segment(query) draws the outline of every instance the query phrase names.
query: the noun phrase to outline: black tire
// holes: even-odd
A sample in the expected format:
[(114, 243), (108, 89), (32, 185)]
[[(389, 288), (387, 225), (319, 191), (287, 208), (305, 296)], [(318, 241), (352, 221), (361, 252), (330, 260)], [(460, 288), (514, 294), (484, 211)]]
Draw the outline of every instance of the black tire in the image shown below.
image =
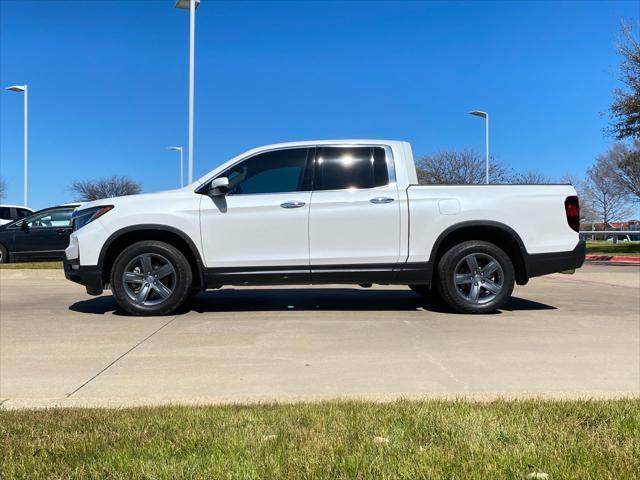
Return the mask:
[(417, 284), (408, 285), (411, 290), (422, 297), (431, 302), (436, 302), (441, 300), (441, 297), (435, 285)]
[[(467, 241), (453, 247), (444, 254), (438, 264), (438, 291), (445, 302), (456, 311), (462, 313), (480, 314), (493, 312), (502, 307), (509, 299), (513, 290), (515, 281), (514, 267), (509, 257), (502, 249), (491, 243), (483, 241)], [(491, 274), (487, 273), (494, 268), (495, 264), (499, 265)], [(471, 265), (477, 265), (476, 269), (472, 272)]]
[[(182, 252), (172, 245), (159, 241), (141, 241), (126, 248), (117, 257), (113, 265), (110, 277), (112, 292), (118, 304), (126, 311), (134, 315), (162, 315), (172, 312), (183, 304), (191, 292), (193, 275), (189, 264)], [(132, 279), (126, 282), (124, 278), (125, 270)], [(151, 270), (151, 275), (144, 269)]]
[(190, 298), (191, 298), (196, 296), (204, 290), (197, 288), (199, 289), (190, 289), (188, 296)]
[(9, 259), (8, 258), (8, 253), (4, 245), (0, 244), (0, 264), (4, 263), (8, 263)]

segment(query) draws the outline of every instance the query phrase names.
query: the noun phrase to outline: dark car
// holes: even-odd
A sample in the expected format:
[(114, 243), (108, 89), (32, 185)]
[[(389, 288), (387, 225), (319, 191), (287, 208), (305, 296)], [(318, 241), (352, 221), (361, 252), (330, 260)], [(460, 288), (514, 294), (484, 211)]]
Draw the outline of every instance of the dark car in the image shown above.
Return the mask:
[(5, 225), (0, 226), (0, 263), (19, 261), (30, 261), (48, 259), (63, 259), (64, 251), (69, 243), (69, 237), (72, 231), (71, 222), (71, 214), (78, 205), (63, 205), (44, 209)]

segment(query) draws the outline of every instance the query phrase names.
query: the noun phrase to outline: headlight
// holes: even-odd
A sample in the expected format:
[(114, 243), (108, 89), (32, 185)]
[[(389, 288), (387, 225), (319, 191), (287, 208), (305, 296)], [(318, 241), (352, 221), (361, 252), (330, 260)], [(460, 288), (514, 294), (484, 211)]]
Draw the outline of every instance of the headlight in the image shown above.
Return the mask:
[(72, 222), (73, 232), (78, 230), (87, 224), (107, 213), (109, 211), (114, 208), (111, 204), (106, 206), (95, 207), (79, 210), (74, 211), (72, 215)]

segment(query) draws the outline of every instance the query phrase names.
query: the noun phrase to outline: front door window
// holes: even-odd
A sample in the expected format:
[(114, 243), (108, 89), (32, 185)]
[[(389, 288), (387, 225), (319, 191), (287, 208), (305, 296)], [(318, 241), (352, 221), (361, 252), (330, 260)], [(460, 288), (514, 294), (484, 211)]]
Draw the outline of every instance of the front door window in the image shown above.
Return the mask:
[(53, 210), (34, 215), (24, 220), (30, 228), (59, 228), (70, 227), (71, 221), (72, 210)]
[(233, 166), (221, 175), (229, 178), (229, 195), (240, 195), (274, 193), (283, 193), (307, 190), (305, 184), (308, 149), (287, 149), (263, 153), (250, 158)]

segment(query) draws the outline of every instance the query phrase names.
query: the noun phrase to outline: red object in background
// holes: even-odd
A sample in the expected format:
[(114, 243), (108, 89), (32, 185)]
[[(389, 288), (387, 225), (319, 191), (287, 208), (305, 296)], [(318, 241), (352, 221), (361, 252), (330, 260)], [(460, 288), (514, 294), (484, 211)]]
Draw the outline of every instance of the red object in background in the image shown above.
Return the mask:
[(634, 256), (619, 256), (597, 255), (586, 255), (585, 260), (589, 262), (601, 262), (620, 263), (625, 264), (640, 265), (640, 257)]

